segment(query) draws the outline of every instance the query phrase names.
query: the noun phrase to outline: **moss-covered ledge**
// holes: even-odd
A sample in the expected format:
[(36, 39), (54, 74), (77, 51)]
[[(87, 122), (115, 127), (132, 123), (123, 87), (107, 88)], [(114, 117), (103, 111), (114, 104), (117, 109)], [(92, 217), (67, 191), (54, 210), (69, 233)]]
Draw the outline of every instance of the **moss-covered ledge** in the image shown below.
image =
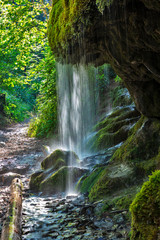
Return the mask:
[[(97, 4), (96, 6), (96, 1), (84, 0), (54, 0), (53, 2), (48, 25), (48, 33), (49, 43), (52, 50), (55, 56), (61, 61), (64, 59), (68, 62), (77, 63), (77, 56), (84, 56), (89, 60), (91, 53), (91, 49), (86, 55), (86, 46), (85, 48), (86, 42), (82, 40), (90, 37), (90, 41), (95, 41), (94, 37), (95, 38), (94, 34), (100, 26), (98, 23), (100, 18), (102, 18), (102, 15), (98, 9)], [(94, 46), (91, 46), (92, 52), (95, 51), (95, 43)], [(77, 50), (79, 52), (77, 55)], [(86, 59), (83, 60), (86, 62)]]

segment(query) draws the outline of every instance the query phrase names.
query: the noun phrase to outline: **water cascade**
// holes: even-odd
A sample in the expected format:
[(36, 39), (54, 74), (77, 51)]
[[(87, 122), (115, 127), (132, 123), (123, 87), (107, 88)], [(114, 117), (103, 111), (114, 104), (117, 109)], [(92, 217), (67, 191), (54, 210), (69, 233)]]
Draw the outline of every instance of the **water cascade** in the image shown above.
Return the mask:
[[(96, 80), (95, 69), (92, 67), (87, 67), (82, 65), (74, 66), (67, 64), (57, 64), (58, 74), (58, 84), (59, 106), (59, 126), (60, 136), (62, 148), (67, 150), (74, 151), (81, 158), (86, 152), (85, 146), (84, 142), (95, 121), (96, 117), (96, 97), (95, 88)], [(72, 189), (72, 174), (70, 174), (68, 182), (69, 193)], [(73, 167), (76, 164), (72, 161), (72, 157), (70, 157), (69, 166)]]

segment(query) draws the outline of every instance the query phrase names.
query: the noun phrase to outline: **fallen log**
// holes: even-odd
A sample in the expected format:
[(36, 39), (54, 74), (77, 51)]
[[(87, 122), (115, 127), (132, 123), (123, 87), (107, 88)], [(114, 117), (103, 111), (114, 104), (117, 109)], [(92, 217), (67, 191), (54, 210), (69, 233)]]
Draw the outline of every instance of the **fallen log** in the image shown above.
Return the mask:
[(11, 188), (11, 194), (10, 201), (7, 213), (5, 222), (4, 222), (2, 231), (1, 240), (20, 240), (21, 238), (21, 228), (22, 210), (22, 183), (20, 179), (16, 178), (12, 181)]

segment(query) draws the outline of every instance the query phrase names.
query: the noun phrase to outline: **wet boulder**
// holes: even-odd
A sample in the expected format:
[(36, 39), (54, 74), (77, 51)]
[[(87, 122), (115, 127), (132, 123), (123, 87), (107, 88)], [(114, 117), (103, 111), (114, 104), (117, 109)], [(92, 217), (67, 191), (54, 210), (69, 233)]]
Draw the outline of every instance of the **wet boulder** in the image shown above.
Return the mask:
[(106, 197), (108, 197), (114, 194), (118, 193), (119, 190), (127, 191), (136, 185), (141, 186), (148, 176), (150, 174), (155, 170), (159, 169), (160, 163), (160, 120), (155, 118), (147, 118), (143, 116), (138, 121), (129, 131), (129, 136), (125, 142), (117, 149), (109, 161), (105, 168), (98, 166), (92, 170), (92, 171), (87, 177), (82, 179), (79, 183), (79, 187), (81, 192), (89, 194), (89, 199), (92, 201)]
[(70, 175), (73, 183), (76, 183), (78, 180), (86, 171), (85, 169), (81, 169), (76, 167), (69, 167), (66, 166), (62, 167), (57, 171), (52, 174), (53, 175), (48, 175), (40, 184), (40, 191), (42, 191), (44, 193), (53, 193), (64, 192), (67, 190), (68, 180), (69, 175)]
[(74, 184), (86, 171), (86, 170), (78, 168), (79, 167), (70, 167), (68, 166), (71, 159), (75, 166), (77, 164), (78, 166), (78, 161), (79, 161), (78, 157), (74, 152), (70, 151), (65, 151), (58, 149), (57, 149), (46, 158), (42, 161), (41, 166), (43, 168), (31, 175), (30, 182), (30, 189), (37, 192), (40, 191), (44, 193), (51, 193), (62, 192), (66, 190), (67, 186), (67, 181), (69, 174), (71, 177)]
[(71, 158), (73, 160), (71, 161), (75, 163), (79, 161), (78, 157), (74, 152), (70, 151), (66, 151), (59, 149), (58, 149), (54, 151), (42, 161), (41, 165), (42, 169), (46, 170), (47, 169), (52, 168), (50, 167), (57, 169), (60, 167), (65, 166), (67, 166)]

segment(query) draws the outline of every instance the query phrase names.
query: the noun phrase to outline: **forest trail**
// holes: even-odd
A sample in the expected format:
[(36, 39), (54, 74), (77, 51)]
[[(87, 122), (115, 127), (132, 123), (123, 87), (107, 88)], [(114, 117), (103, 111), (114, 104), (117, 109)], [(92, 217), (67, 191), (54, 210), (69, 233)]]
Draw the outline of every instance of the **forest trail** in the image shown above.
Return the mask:
[(30, 174), (38, 167), (39, 167), (40, 163), (43, 158), (43, 144), (45, 144), (46, 140), (41, 140), (34, 138), (28, 138), (27, 133), (28, 123), (22, 123), (20, 124), (12, 124), (12, 125), (0, 130), (0, 235), (1, 233), (2, 225), (5, 218), (6, 209), (7, 209), (8, 202), (10, 191), (10, 185), (13, 178), (17, 177), (21, 177), (24, 187), (27, 188), (28, 186), (28, 179)]

